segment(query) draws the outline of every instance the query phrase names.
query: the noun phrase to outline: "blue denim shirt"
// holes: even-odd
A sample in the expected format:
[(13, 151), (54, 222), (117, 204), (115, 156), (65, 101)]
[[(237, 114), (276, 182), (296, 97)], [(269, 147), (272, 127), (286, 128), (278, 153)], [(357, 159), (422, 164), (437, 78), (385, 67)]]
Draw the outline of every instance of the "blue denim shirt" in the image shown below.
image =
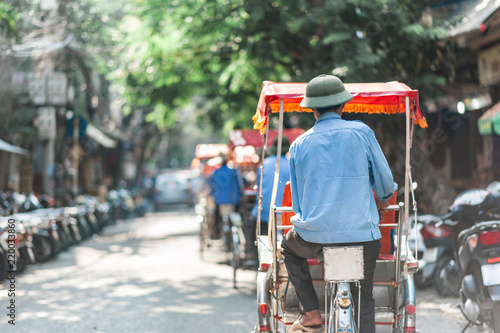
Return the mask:
[(214, 200), (217, 205), (222, 204), (231, 204), (238, 205), (240, 201), (241, 193), (237, 170), (229, 168), (227, 165), (222, 165), (219, 169), (215, 170), (209, 179), (209, 185), (211, 190), (211, 194), (214, 198)]
[[(262, 181), (262, 201), (261, 222), (268, 222), (269, 220), (270, 205), (274, 181), (275, 169), (277, 158), (276, 154), (265, 158), (263, 162), (264, 170)], [(282, 204), (283, 194), (286, 182), (290, 180), (289, 161), (285, 156), (281, 156), (280, 163), (279, 178), (275, 205), (280, 208)], [(252, 210), (252, 216), (256, 219), (258, 210), (258, 199)], [(257, 180), (260, 180), (260, 167), (258, 168)]]
[(314, 126), (294, 141), (290, 149), (290, 172), (293, 210), (296, 215), (291, 219), (294, 227), (300, 236), (306, 241), (316, 243), (345, 243), (370, 241), (379, 239), (381, 235), (378, 227), (379, 217), (373, 193), (382, 201), (387, 201), (393, 194), (397, 187), (388, 164), (372, 130), (361, 121), (344, 121), (337, 113), (328, 112), (319, 116)]

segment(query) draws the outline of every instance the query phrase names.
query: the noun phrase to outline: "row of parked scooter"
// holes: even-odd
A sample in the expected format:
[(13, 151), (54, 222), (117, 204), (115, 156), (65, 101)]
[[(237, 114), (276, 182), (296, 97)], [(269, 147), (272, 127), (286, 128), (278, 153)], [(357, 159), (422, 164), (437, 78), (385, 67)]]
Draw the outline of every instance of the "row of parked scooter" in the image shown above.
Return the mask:
[(420, 270), (415, 276), (416, 287), (428, 287), (433, 285), (442, 296), (453, 296), (460, 297), (461, 309), (469, 324), (481, 324), (485, 321), (496, 332), (500, 332), (500, 268), (500, 182), (494, 182), (485, 189), (470, 189), (458, 195), (449, 209), (449, 213), (443, 216), (431, 215), (423, 215), (418, 217), (416, 238)]
[(16, 193), (0, 193), (0, 281), (4, 280), (9, 272), (14, 271), (20, 274), (29, 264), (45, 262), (53, 258), (59, 253), (95, 234), (99, 234), (104, 227), (119, 219), (124, 219), (134, 216), (142, 216), (145, 212), (142, 202), (137, 197), (133, 197), (129, 191), (123, 189), (108, 191), (107, 202), (99, 202), (97, 197), (82, 195), (75, 198), (75, 204), (69, 207), (54, 208), (52, 199), (48, 196), (43, 195), (38, 197), (33, 194), (26, 196)]

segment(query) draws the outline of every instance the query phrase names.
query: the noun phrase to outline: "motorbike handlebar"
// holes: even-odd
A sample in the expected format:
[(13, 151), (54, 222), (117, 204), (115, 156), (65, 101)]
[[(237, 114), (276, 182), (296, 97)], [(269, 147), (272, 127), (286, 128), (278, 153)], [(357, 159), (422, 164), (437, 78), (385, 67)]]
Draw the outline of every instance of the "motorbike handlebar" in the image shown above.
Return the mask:
[(449, 219), (453, 214), (452, 212), (451, 212), (447, 214), (442, 216), (440, 220), (435, 224), (435, 227), (439, 228), (441, 226), (444, 224), (445, 224), (445, 220)]

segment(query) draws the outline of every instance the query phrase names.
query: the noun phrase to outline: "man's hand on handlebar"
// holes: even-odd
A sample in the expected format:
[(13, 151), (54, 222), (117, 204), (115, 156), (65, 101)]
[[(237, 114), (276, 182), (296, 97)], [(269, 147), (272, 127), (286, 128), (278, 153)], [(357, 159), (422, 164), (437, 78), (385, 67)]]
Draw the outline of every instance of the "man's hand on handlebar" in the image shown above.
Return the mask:
[(389, 200), (384, 202), (379, 200), (375, 197), (376, 206), (380, 216), (381, 216), (388, 211), (385, 209), (390, 206)]

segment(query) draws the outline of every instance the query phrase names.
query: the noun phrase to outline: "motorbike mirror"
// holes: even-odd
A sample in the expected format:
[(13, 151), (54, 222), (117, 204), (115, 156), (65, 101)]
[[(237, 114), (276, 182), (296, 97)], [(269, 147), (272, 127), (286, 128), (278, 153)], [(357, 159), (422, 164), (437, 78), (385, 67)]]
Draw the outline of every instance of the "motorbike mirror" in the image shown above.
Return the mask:
[(481, 205), (481, 208), (485, 210), (493, 210), (498, 209), (496, 208), (500, 206), (500, 192), (494, 192), (496, 193), (492, 193), (488, 194)]
[(446, 220), (452, 217), (453, 216), (453, 212), (449, 212), (449, 213), (442, 216), (439, 222), (444, 222), (444, 220)]

